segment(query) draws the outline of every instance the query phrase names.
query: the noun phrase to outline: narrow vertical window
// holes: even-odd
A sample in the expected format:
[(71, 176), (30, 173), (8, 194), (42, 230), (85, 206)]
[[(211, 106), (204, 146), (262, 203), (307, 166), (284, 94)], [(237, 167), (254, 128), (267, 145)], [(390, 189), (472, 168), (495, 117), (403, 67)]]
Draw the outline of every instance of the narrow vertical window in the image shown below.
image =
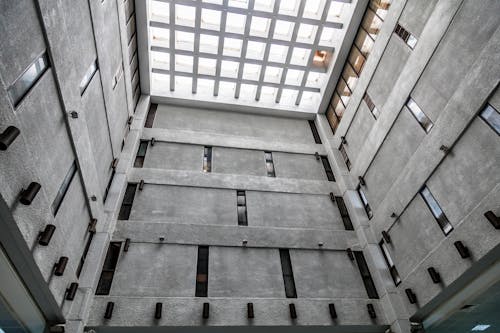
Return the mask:
[(416, 119), (424, 130), (425, 130), (427, 134), (431, 129), (433, 127), (433, 123), (432, 122), (425, 114), (412, 98), (409, 98), (406, 104), (406, 105), (412, 114)]
[(344, 144), (341, 143), (340, 147), (339, 148), (339, 152), (340, 150), (343, 159), (345, 163), (348, 170), (350, 171), (351, 169), (351, 163), (346, 151)]
[(120, 210), (118, 218), (118, 220), (128, 220), (130, 215), (133, 202), (135, 195), (137, 184), (133, 183), (134, 184), (128, 184), (125, 193), (123, 201)]
[(366, 92), (363, 98), (374, 118), (376, 119), (379, 117), (380, 113), (380, 112), (373, 102), (370, 97)]
[(28, 93), (32, 87), (36, 84), (41, 77), (49, 67), (49, 60), (47, 55), (48, 54), (44, 53), (36, 59), (30, 65), (12, 85), (8, 89), (8, 94), (15, 108)]
[(94, 233), (89, 233), (89, 234), (84, 250), (80, 259), (80, 261), (76, 271), (76, 275), (78, 279), (79, 278), (84, 264), (86, 260), (87, 255), (91, 245), (94, 235)]
[(146, 153), (148, 146), (149, 141), (143, 140), (141, 140), (140, 143), (136, 157), (134, 163), (134, 167), (142, 168), (143, 166)]
[(316, 144), (320, 144), (322, 143), (316, 126), (314, 121), (312, 120), (308, 120), (314, 139)]
[(121, 242), (111, 242), (109, 246), (107, 254), (104, 263), (101, 275), (98, 284), (96, 291), (96, 295), (109, 295), (110, 290), (119, 255), (121, 247)]
[(367, 264), (362, 251), (353, 251), (355, 256), (356, 261), (365, 287), (369, 298), (372, 299), (378, 299), (379, 297), (377, 291)]
[(98, 68), (97, 63), (97, 59), (93, 61), (93, 62), (90, 66), (82, 79), (79, 87), (80, 89), (80, 95), (83, 96), (93, 77), (97, 71)]
[(287, 298), (297, 298), (296, 290), (295, 285), (292, 267), (289, 251), (288, 249), (279, 249), (281, 263), (284, 282), (285, 292)]
[(342, 197), (338, 196), (335, 197), (335, 203), (336, 201), (339, 210), (346, 230), (354, 230), (351, 220), (344, 201)]
[(145, 124), (145, 128), (152, 128), (153, 126), (153, 124), (157, 110), (158, 105), (156, 104), (151, 104), (147, 116)]
[(328, 160), (327, 156), (321, 156), (321, 160), (325, 170), (327, 177), (328, 181), (335, 181), (335, 178), (332, 169)]
[(366, 197), (366, 196), (360, 186), (358, 186), (357, 191), (363, 205), (366, 213), (369, 219), (370, 219), (373, 217), (373, 213)]
[(385, 260), (391, 276), (396, 286), (398, 286), (401, 282), (401, 280), (398, 272), (391, 257), (386, 245), (383, 239), (382, 239), (379, 244), (381, 250)]
[(445, 235), (447, 235), (453, 230), (453, 226), (452, 226), (436, 200), (433, 196), (429, 189), (425, 185), (420, 191), (420, 193), (440, 227)]
[(206, 146), (204, 148), (203, 167), (203, 172), (211, 172), (212, 158), (212, 147)]
[(238, 225), (246, 226), (248, 225), (247, 216), (246, 198), (246, 194), (245, 191), (238, 190), (237, 193), (237, 207)]
[(481, 111), (480, 116), (480, 118), (484, 120), (499, 136), (500, 134), (500, 115), (499, 111), (494, 108), (489, 104), (487, 104), (485, 108)]
[(115, 170), (113, 169), (107, 185), (105, 189), (104, 195), (103, 197), (103, 201), (105, 204), (108, 195), (109, 193), (110, 188), (112, 184), (113, 178), (114, 180)]
[(51, 209), (54, 216), (56, 216), (59, 209), (62, 203), (70, 185), (76, 173), (77, 169), (76, 161), (73, 161), (73, 162), (64, 179), (63, 180), (62, 184), (61, 184), (54, 200), (51, 206)]
[(415, 46), (417, 42), (417, 38), (409, 32), (398, 23), (394, 31), (412, 50)]
[(272, 152), (265, 152), (265, 158), (267, 174), (268, 177), (275, 177), (275, 172), (272, 154)]
[(199, 246), (198, 248), (197, 269), (196, 282), (196, 286), (195, 297), (207, 297), (208, 291), (208, 272), (209, 246)]

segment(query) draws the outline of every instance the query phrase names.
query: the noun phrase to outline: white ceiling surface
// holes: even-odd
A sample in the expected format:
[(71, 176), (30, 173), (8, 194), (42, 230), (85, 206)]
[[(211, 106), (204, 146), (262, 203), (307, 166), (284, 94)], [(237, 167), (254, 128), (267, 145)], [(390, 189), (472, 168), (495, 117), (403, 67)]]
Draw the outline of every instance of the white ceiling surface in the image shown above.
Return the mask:
[[(146, 47), (148, 51), (149, 94), (163, 102), (193, 106), (225, 106), (240, 111), (254, 111), (258, 108), (268, 113), (283, 111), (289, 112), (318, 113), (321, 100), (331, 96), (325, 96), (325, 89), (331, 78), (337, 55), (353, 13), (356, 0), (257, 0), (148, 0), (143, 11), (147, 17), (147, 41), (138, 44), (142, 55)], [(326, 67), (313, 66), (315, 50), (327, 52)], [(143, 23), (145, 18), (138, 18), (138, 25)], [(141, 71), (141, 82), (145, 78)]]

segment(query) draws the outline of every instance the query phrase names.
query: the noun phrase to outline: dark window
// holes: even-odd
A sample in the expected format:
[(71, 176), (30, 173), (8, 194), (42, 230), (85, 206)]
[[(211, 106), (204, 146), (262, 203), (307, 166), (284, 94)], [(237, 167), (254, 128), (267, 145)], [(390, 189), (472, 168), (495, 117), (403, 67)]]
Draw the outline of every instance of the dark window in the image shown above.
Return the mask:
[(135, 195), (137, 184), (133, 183), (134, 184), (128, 184), (125, 193), (123, 201), (120, 210), (118, 218), (118, 220), (128, 220), (129, 218), (133, 202)]
[(97, 63), (97, 58), (90, 66), (84, 76), (80, 84), (80, 95), (83, 96), (93, 77), (97, 71), (98, 68)]
[(439, 225), (445, 235), (447, 235), (453, 230), (453, 226), (450, 223), (436, 200), (433, 196), (429, 189), (425, 186), (419, 191), (428, 206)]
[(288, 298), (297, 298), (292, 267), (291, 261), (288, 249), (281, 249), (279, 250), (283, 276), (286, 296)]
[(158, 104), (151, 104), (147, 116), (145, 124), (145, 128), (152, 128), (156, 113)]
[(77, 170), (77, 166), (76, 161), (73, 161), (73, 162), (64, 179), (61, 185), (51, 206), (52, 212), (55, 217), (62, 203), (70, 185), (75, 175)]
[(406, 105), (412, 114), (416, 119), (424, 130), (425, 130), (427, 134), (431, 129), (433, 127), (433, 123), (432, 122), (425, 114), (416, 103), (412, 98), (409, 98), (406, 104)]
[(115, 172), (115, 170), (113, 169), (107, 185), (105, 189), (103, 199), (104, 204), (106, 200), (111, 186), (112, 182), (114, 178)]
[(487, 104), (485, 108), (481, 111), (480, 116), (499, 136), (500, 134), (500, 115), (499, 111), (492, 107), (491, 105)]
[(361, 200), (368, 217), (370, 220), (373, 216), (373, 213), (366, 197), (363, 191), (360, 186), (358, 186), (357, 191), (359, 196)]
[(237, 205), (238, 225), (248, 226), (247, 216), (246, 197), (245, 191), (242, 191), (238, 190), (237, 193)]
[(335, 181), (335, 178), (332, 169), (328, 160), (327, 156), (321, 156), (321, 160), (325, 170), (327, 177), (328, 180), (331, 181)]
[(111, 242), (109, 246), (108, 250), (103, 267), (96, 291), (96, 295), (109, 295), (110, 290), (113, 278), (119, 255), (121, 247), (121, 242)]
[(385, 243), (382, 239), (379, 244), (381, 250), (385, 260), (390, 273), (393, 280), (396, 286), (397, 286), (401, 283), (401, 279), (392, 259)]
[(271, 152), (265, 152), (265, 158), (267, 174), (268, 177), (275, 177), (275, 172), (272, 154)]
[(314, 121), (312, 120), (308, 120), (314, 139), (316, 144), (320, 144), (322, 143), (317, 129)]
[(372, 299), (378, 299), (379, 297), (374, 283), (369, 270), (368, 266), (364, 257), (363, 252), (359, 251), (353, 251), (355, 256), (356, 261), (364, 284), (369, 298)]
[(350, 172), (351, 168), (351, 163), (347, 154), (344, 144), (341, 143), (340, 148), (339, 146), (339, 151), (340, 151), (347, 168)]
[(142, 168), (143, 166), (146, 153), (148, 146), (149, 141), (141, 140), (140, 143), (136, 157), (134, 163), (134, 167)]
[(48, 54), (44, 53), (38, 57), (21, 75), (8, 89), (8, 94), (15, 108), (28, 93), (32, 87), (36, 84), (41, 77), (49, 67), (49, 60), (47, 55)]
[(336, 196), (335, 199), (335, 203), (336, 201), (339, 210), (346, 230), (354, 230), (351, 220), (343, 199), (342, 197)]
[(212, 147), (205, 146), (204, 148), (203, 167), (203, 171), (206, 172), (211, 172), (212, 156)]
[(380, 112), (373, 102), (370, 97), (366, 92), (363, 98), (363, 99), (367, 105), (373, 116), (376, 120), (379, 117), (380, 113)]
[(86, 245), (83, 252), (78, 266), (76, 272), (77, 277), (79, 278), (85, 262), (86, 258), (87, 255), (93, 239), (94, 233), (89, 233), (89, 234)]
[(197, 269), (196, 282), (196, 286), (195, 297), (207, 297), (208, 289), (208, 272), (209, 246), (199, 246), (198, 248)]
[(398, 23), (394, 31), (412, 50), (415, 46), (417, 42), (417, 38), (414, 36), (404, 28)]

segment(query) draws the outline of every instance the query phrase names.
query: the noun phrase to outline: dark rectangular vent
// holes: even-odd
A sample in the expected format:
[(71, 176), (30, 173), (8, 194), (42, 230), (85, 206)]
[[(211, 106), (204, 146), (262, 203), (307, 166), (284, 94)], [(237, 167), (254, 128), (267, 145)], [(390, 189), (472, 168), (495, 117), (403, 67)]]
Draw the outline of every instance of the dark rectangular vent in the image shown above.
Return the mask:
[(196, 284), (195, 297), (207, 297), (208, 291), (208, 278), (209, 250), (209, 246), (199, 246), (198, 248), (197, 267)]
[(96, 291), (96, 295), (109, 295), (110, 290), (114, 274), (119, 256), (121, 246), (121, 242), (110, 242), (110, 243), (103, 267)]
[(321, 158), (322, 163), (324, 167), (327, 177), (328, 180), (331, 181), (335, 181), (335, 178), (330, 164), (328, 160), (327, 156), (322, 155)]
[(144, 127), (147, 128), (152, 128), (157, 110), (158, 105), (153, 103), (150, 106), (146, 119)]
[(120, 210), (118, 218), (118, 220), (128, 220), (130, 215), (133, 202), (135, 195), (137, 184), (133, 183), (129, 184), (128, 183), (125, 193)]
[(308, 121), (311, 129), (314, 140), (316, 144), (320, 144), (322, 143), (316, 126), (314, 121), (312, 120), (310, 120)]
[(292, 267), (291, 261), (288, 249), (279, 249), (281, 263), (284, 282), (285, 289), (285, 293), (287, 298), (297, 298), (296, 290), (295, 285)]
[(335, 202), (336, 202), (343, 221), (344, 226), (346, 230), (354, 230), (347, 208), (344, 201), (342, 197), (338, 196), (335, 197)]

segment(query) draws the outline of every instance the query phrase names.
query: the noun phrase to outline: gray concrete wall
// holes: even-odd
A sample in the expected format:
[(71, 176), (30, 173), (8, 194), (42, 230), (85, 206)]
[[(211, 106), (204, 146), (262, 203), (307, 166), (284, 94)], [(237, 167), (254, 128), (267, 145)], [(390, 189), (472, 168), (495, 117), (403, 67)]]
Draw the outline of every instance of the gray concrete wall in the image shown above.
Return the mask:
[(149, 143), (147, 150), (143, 166), (145, 168), (154, 168), (174, 170), (189, 170), (201, 172), (203, 167), (203, 160), (204, 148), (203, 146), (184, 144), (159, 142), (152, 146)]

